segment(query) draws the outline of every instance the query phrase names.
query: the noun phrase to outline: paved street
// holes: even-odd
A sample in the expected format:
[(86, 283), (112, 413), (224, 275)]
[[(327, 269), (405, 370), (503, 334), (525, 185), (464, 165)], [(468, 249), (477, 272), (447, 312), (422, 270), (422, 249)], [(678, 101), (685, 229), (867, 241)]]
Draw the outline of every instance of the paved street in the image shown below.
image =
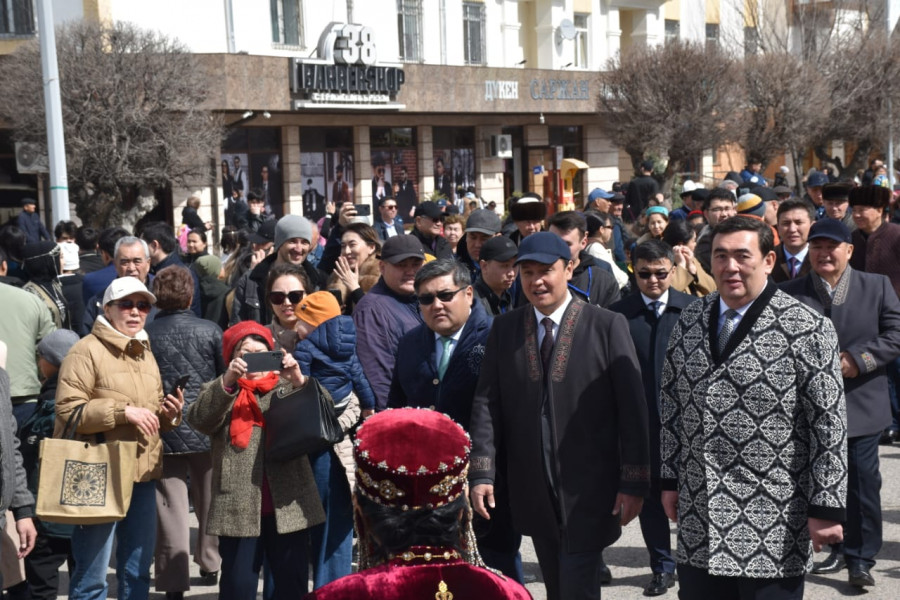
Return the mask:
[[(827, 600), (855, 596), (864, 596), (869, 600), (894, 600), (900, 596), (900, 446), (881, 447), (881, 470), (884, 482), (882, 493), (884, 512), (884, 545), (873, 573), (878, 584), (868, 592), (859, 592), (846, 583), (846, 570), (840, 574), (826, 577), (811, 575), (807, 577), (805, 597), (814, 600)], [(604, 587), (602, 593), (604, 600), (616, 600), (642, 598), (643, 587), (649, 577), (646, 555), (637, 521), (627, 527), (622, 538), (604, 553), (605, 558), (613, 573), (614, 579), (612, 585)], [(545, 600), (546, 596), (535, 556), (530, 543), (527, 539), (522, 549), (526, 572), (535, 575), (539, 580), (527, 586), (535, 600)], [(208, 600), (216, 598), (218, 588), (194, 586), (186, 597)], [(115, 577), (110, 570), (110, 597), (115, 597)], [(66, 598), (67, 578), (63, 577), (61, 598)], [(198, 582), (199, 573), (196, 565), (192, 564), (192, 575)], [(160, 593), (151, 593), (152, 600), (162, 600), (165, 596)], [(677, 598), (676, 589), (661, 598)], [(820, 554), (818, 558), (823, 558), (826, 554)]]

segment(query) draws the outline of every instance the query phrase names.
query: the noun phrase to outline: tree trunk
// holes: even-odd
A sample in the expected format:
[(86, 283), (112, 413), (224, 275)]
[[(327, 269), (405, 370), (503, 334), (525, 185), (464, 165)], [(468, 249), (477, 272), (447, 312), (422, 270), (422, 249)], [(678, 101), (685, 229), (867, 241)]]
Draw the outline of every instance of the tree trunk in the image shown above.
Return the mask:
[(132, 207), (128, 209), (123, 209), (121, 204), (117, 204), (110, 212), (108, 222), (124, 228), (129, 231), (134, 232), (137, 222), (145, 215), (154, 209), (157, 205), (157, 199), (152, 194), (146, 195), (138, 195)]

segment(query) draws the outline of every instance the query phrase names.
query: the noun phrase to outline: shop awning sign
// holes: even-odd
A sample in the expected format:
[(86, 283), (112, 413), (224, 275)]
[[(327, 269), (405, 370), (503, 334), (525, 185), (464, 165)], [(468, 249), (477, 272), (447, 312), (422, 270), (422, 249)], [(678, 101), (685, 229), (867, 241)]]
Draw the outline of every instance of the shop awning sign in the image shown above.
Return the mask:
[(396, 102), (397, 95), (405, 80), (405, 75), (402, 65), (377, 64), (374, 31), (369, 27), (357, 24), (332, 23), (322, 32), (317, 49), (318, 58), (293, 58), (291, 65), (291, 91), (296, 96), (292, 106), (298, 110), (307, 108), (372, 109), (402, 109), (406, 106)]

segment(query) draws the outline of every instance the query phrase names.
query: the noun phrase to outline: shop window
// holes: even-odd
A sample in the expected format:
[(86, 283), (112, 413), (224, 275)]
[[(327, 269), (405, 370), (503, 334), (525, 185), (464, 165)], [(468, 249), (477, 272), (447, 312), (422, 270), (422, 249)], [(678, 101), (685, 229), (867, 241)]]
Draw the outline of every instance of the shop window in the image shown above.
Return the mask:
[(406, 127), (400, 128), (370, 127), (371, 161), (373, 176), (371, 184), (371, 198), (374, 205), (383, 197), (390, 194), (396, 199), (398, 206), (398, 214), (405, 219), (420, 199), (419, 178), (416, 144), (416, 129)]
[(300, 165), (302, 185), (302, 214), (316, 222), (325, 215), (327, 203), (333, 202), (336, 209), (345, 202), (352, 202), (354, 197), (354, 174), (353, 133), (351, 128), (341, 127), (301, 127), (300, 132)]
[(20, 36), (33, 35), (35, 32), (35, 18), (32, 0), (0, 0), (0, 36)]
[[(246, 201), (248, 194), (252, 191), (264, 199), (267, 212), (279, 218), (284, 212), (283, 169), (281, 161), (281, 130), (277, 127), (241, 127), (230, 130), (222, 146), (220, 162), (223, 192), (227, 208), (237, 201)], [(226, 212), (226, 224), (234, 224), (229, 221), (232, 213)]]
[(474, 128), (468, 127), (435, 127), (433, 130), (434, 192), (439, 194), (449, 201), (459, 203), (467, 190), (475, 187), (475, 154), (474, 150), (475, 134)]
[(275, 44), (291, 46), (301, 46), (303, 29), (301, 5), (300, 0), (270, 0), (271, 21), (272, 29), (272, 40)]
[(664, 24), (665, 32), (665, 43), (668, 44), (678, 41), (680, 36), (680, 21), (676, 20), (666, 19)]
[(399, 56), (401, 60), (409, 62), (420, 62), (422, 58), (422, 38), (421, 34), (422, 26), (422, 13), (421, 0), (397, 0), (398, 37), (399, 45)]
[(484, 45), (485, 35), (485, 11), (483, 3), (467, 2), (463, 2), (463, 23), (464, 59), (466, 64), (475, 65), (481, 65), (485, 64), (485, 49)]
[(574, 41), (575, 48), (574, 67), (584, 69), (589, 68), (588, 40), (588, 14), (574, 13), (575, 36)]

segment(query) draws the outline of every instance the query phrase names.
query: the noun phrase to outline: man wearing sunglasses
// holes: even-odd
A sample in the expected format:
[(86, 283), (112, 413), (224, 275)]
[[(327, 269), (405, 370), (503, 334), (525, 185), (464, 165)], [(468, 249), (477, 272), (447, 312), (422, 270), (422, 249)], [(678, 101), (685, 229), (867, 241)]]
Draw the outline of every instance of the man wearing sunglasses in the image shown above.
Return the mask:
[(675, 564), (671, 548), (669, 523), (662, 506), (659, 479), (660, 443), (660, 416), (657, 402), (664, 358), (670, 334), (682, 311), (695, 298), (670, 288), (673, 278), (675, 258), (673, 249), (666, 242), (651, 239), (637, 246), (632, 254), (637, 291), (611, 306), (610, 310), (623, 314), (627, 320), (641, 368), (644, 393), (649, 418), (651, 469), (650, 495), (646, 497), (639, 517), (642, 534), (649, 554), (652, 577), (644, 589), (645, 596), (664, 595), (675, 583)]
[(532, 538), (550, 600), (576, 600), (599, 599), (603, 565), (601, 552), (621, 535), (621, 527), (637, 516), (650, 485), (650, 466), (646, 403), (640, 401), (642, 385), (640, 368), (624, 317), (578, 299), (567, 286), (573, 267), (569, 246), (554, 232), (536, 232), (521, 241), (517, 258), (523, 290), (529, 304), (495, 318), (486, 346), (472, 408), (471, 428), (472, 444), (470, 480), (473, 509), (487, 520), (499, 505), (495, 487), (498, 477), (508, 481), (514, 531)]
[[(400, 340), (388, 404), (390, 408), (415, 407), (430, 408), (446, 414), (468, 431), (470, 427), (472, 402), (492, 320), (480, 302), (473, 302), (474, 293), (467, 267), (454, 259), (441, 259), (425, 264), (416, 275), (414, 285), (424, 323), (405, 334)], [(506, 485), (501, 484), (499, 508), (491, 514), (494, 519), (489, 528), (476, 526), (476, 532), (485, 531), (485, 535), (479, 535), (478, 546), (486, 564), (522, 584), (524, 578), (518, 549), (522, 538), (512, 530), (508, 505)], [(514, 244), (506, 238), (502, 238), (515, 249)]]

